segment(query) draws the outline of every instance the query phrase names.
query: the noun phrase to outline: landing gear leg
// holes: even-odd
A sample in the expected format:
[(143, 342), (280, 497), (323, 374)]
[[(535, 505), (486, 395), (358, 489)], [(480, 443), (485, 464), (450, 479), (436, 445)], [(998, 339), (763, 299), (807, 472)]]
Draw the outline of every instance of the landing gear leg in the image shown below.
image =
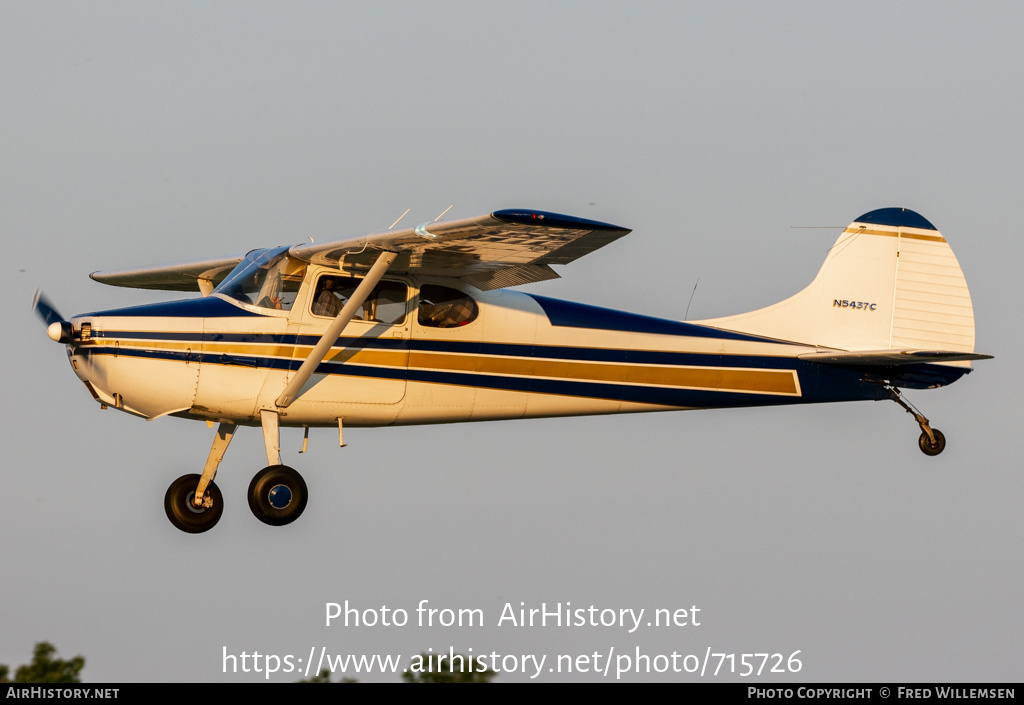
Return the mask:
[(892, 399), (914, 417), (922, 431), (919, 440), (919, 446), (922, 452), (930, 456), (936, 456), (944, 450), (946, 443), (945, 438), (941, 431), (932, 428), (927, 418), (905, 400), (899, 390), (891, 385), (886, 385)]
[(203, 495), (208, 484), (212, 482), (216, 474), (217, 470), (232, 439), (237, 426), (230, 423), (219, 423), (217, 430), (210, 452), (196, 490), (194, 502), (199, 506), (202, 502)]
[(280, 451), (279, 416), (277, 412), (270, 410), (264, 409), (260, 412), (268, 465), (280, 465)]

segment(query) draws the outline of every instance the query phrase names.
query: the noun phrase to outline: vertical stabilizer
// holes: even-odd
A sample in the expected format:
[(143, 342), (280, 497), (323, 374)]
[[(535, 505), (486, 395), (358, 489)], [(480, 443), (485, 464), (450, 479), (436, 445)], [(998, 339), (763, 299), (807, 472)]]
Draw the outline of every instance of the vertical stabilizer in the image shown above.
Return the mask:
[(780, 303), (745, 314), (697, 322), (701, 324), (773, 338), (850, 351), (900, 349), (974, 352), (974, 320), (970, 296), (960, 265), (945, 239), (931, 223), (916, 212), (900, 208), (887, 208), (866, 213), (846, 228), (834, 244), (816, 278), (807, 288)]

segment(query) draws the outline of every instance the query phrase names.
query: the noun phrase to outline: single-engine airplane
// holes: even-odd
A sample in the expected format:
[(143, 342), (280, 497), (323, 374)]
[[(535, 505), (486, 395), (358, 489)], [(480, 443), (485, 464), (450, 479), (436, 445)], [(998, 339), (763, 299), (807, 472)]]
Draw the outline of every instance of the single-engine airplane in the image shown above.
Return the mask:
[(510, 287), (559, 277), (551, 265), (565, 265), (631, 232), (623, 227), (540, 211), (504, 210), (469, 219), (433, 223), (346, 240), (253, 250), (242, 257), (92, 274), (93, 280), (117, 286), (202, 293), (202, 297), (84, 314), (65, 320), (39, 292), (34, 303), (51, 339), (65, 344), (72, 369), (102, 408), (111, 407), (149, 420), (170, 415), (218, 424), (203, 472), (177, 478), (165, 494), (165, 513), (176, 528), (193, 534), (210, 530), (222, 516), (223, 500), (213, 478), (238, 425), (262, 427), (268, 465), (251, 480), (247, 497), (254, 516), (271, 526), (292, 523), (307, 505), (308, 489), (300, 474), (280, 461), (279, 427), (299, 427), (312, 427), (337, 426), (342, 446), (344, 426), (377, 426), (842, 401), (892, 399), (914, 416), (921, 429), (919, 448), (929, 456), (943, 452), (946, 439), (898, 391), (945, 386), (971, 371), (971, 361), (992, 357), (975, 353), (972, 303), (960, 266), (942, 234), (920, 214), (901, 208), (885, 208), (862, 215), (842, 232), (810, 286), (778, 304), (736, 316), (693, 322), (661, 319), (512, 291)]

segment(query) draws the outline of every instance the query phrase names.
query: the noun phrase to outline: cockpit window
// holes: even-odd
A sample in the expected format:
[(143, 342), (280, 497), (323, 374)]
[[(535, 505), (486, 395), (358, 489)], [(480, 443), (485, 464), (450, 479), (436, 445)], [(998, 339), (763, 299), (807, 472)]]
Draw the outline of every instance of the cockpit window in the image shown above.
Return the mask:
[[(390, 324), (397, 324), (404, 321), (408, 288), (402, 283), (381, 280), (375, 287), (355, 316), (355, 320), (360, 320)], [(319, 316), (334, 317), (339, 314), (362, 280), (354, 277), (339, 275), (326, 275), (320, 277), (316, 285), (312, 301), (312, 313)]]
[(243, 260), (214, 291), (241, 302), (272, 310), (290, 310), (294, 302), (306, 270), (306, 264), (287, 256), (288, 247), (252, 251)]
[(418, 321), (420, 325), (428, 327), (445, 328), (457, 327), (467, 325), (476, 319), (479, 311), (477, 304), (470, 296), (458, 290), (440, 285), (426, 284), (421, 287), (418, 315)]

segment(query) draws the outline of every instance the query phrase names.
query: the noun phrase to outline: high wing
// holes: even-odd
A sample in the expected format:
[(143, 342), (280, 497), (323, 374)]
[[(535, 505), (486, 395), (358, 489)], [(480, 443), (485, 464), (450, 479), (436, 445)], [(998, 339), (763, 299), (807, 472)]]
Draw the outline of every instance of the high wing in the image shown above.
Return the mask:
[(158, 290), (181, 291), (196, 291), (197, 288), (205, 294), (209, 293), (243, 258), (239, 256), (230, 258), (214, 259), (170, 265), (163, 265), (109, 272), (95, 272), (89, 275), (93, 280), (115, 286)]
[[(490, 214), (456, 221), (428, 223), (413, 228), (324, 243), (295, 245), (288, 251), (291, 256), (307, 262), (353, 270), (369, 269), (382, 251), (390, 251), (399, 254), (389, 272), (458, 278), (480, 289), (488, 290), (558, 278), (551, 264), (567, 264), (629, 233), (629, 229), (605, 223), (540, 211), (518, 210), (501, 210)], [(243, 258), (235, 257), (108, 272), (94, 272), (89, 276), (96, 281), (116, 286), (177, 291), (211, 291)]]
[(349, 269), (369, 268), (384, 250), (399, 254), (389, 272), (458, 278), (480, 289), (488, 290), (552, 279), (560, 277), (549, 265), (567, 264), (629, 233), (629, 229), (609, 224), (541, 211), (501, 210), (487, 215), (447, 222), (426, 223), (413, 228), (379, 233), (360, 238), (324, 243), (298, 245), (291, 248), (290, 255), (307, 262)]

